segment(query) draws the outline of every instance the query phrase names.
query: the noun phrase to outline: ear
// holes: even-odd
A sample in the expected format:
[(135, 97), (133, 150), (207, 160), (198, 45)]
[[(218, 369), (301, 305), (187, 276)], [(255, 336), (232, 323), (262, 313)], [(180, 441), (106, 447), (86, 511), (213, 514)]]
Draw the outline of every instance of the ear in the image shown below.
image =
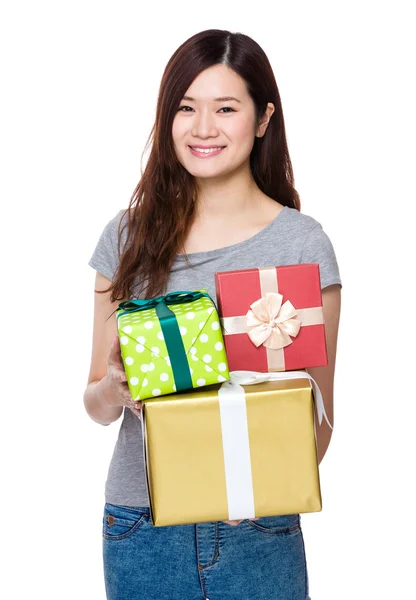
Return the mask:
[(274, 104), (269, 102), (267, 105), (264, 115), (262, 116), (256, 129), (256, 131), (255, 135), (260, 138), (263, 137), (266, 131), (271, 117), (275, 110)]

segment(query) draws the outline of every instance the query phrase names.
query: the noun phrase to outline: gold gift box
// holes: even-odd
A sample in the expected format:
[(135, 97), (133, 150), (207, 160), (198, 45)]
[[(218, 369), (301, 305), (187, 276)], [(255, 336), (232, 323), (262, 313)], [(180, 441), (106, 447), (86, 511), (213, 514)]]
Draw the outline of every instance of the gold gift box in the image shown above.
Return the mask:
[[(316, 440), (314, 428), (314, 396), (310, 380), (305, 378), (242, 385), (245, 398), (243, 408), (248, 436), (246, 445), (248, 454), (236, 449), (233, 436), (242, 436), (244, 450), (244, 429), (239, 414), (229, 413), (227, 433), (220, 402), (220, 383), (202, 389), (143, 401), (142, 424), (147, 485), (153, 524), (159, 526), (314, 512), (322, 511), (322, 506)], [(246, 508), (244, 493), (234, 488), (231, 495), (230, 485), (238, 487), (240, 479), (238, 472), (232, 484), (226, 476), (225, 455), (226, 446), (232, 464), (228, 463), (228, 474), (233, 466), (238, 470), (245, 457), (249, 464), (250, 478), (245, 488), (249, 497), (248, 485), (252, 493), (252, 511)], [(237, 517), (235, 508), (230, 514), (230, 499), (233, 495), (233, 505), (241, 503)], [(248, 475), (243, 464), (241, 480)], [(228, 409), (234, 410), (234, 405), (229, 402)], [(236, 433), (239, 426), (243, 433)]]

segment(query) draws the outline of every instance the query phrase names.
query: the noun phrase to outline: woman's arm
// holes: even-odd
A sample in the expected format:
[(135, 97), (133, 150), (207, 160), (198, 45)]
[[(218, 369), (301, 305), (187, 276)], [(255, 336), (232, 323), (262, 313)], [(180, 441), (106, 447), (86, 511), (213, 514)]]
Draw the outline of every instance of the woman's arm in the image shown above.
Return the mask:
[[(117, 325), (115, 313), (107, 322), (107, 318), (118, 306), (118, 302), (110, 303), (110, 292), (102, 294), (94, 293), (94, 311), (93, 334), (91, 362), (87, 385), (84, 395), (84, 406), (90, 418), (102, 425), (108, 425), (118, 419), (123, 411), (123, 406), (112, 406), (108, 396), (107, 375), (109, 355), (114, 337), (117, 335)], [(111, 282), (97, 271), (95, 281), (95, 290), (103, 290), (108, 288)]]
[[(325, 407), (325, 411), (332, 426), (334, 427), (334, 379), (338, 331), (340, 315), (341, 301), (341, 287), (338, 283), (323, 288), (322, 293), (323, 308), (328, 359), (328, 366), (308, 368), (306, 370), (316, 381), (321, 391)], [(332, 431), (324, 418), (320, 426), (317, 420), (316, 407), (315, 408), (316, 429), (318, 452), (318, 464), (322, 461), (330, 442)]]

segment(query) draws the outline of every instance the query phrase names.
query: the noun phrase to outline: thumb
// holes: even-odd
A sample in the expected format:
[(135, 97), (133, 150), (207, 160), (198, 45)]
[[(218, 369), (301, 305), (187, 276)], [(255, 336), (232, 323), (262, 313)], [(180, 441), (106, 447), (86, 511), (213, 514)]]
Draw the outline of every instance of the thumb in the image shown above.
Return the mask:
[(121, 382), (127, 381), (127, 376), (125, 372), (123, 363), (121, 358), (120, 349), (120, 340), (117, 334), (113, 339), (108, 358), (108, 363), (113, 369), (113, 375), (115, 379)]
[(118, 366), (122, 365), (120, 351), (120, 340), (118, 335), (114, 336), (111, 346), (108, 358), (109, 365), (110, 364), (114, 366)]

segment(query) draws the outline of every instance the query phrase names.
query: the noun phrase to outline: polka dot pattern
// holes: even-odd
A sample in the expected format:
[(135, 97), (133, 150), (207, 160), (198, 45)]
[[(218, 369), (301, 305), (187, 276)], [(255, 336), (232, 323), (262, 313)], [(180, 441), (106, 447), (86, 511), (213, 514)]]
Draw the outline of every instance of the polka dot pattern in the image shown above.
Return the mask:
[[(154, 308), (119, 316), (117, 321), (121, 353), (130, 391), (133, 398), (149, 399), (176, 392), (175, 380), (162, 329)], [(193, 387), (198, 388), (230, 379), (219, 318), (211, 298), (202, 298), (193, 302), (169, 306), (170, 310), (175, 314), (180, 330), (182, 340), (188, 361)]]

